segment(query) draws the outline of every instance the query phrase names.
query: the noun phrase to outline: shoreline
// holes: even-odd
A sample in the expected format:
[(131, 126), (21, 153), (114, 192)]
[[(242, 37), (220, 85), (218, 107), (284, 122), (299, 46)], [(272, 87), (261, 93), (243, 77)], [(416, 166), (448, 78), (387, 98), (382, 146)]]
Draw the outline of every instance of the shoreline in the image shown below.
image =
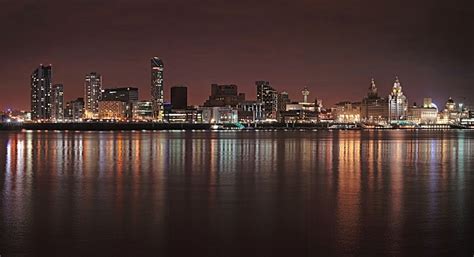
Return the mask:
[(308, 124), (277, 123), (267, 124), (258, 124), (256, 128), (252, 125), (245, 126), (234, 124), (229, 124), (217, 125), (201, 123), (168, 123), (146, 122), (127, 122), (121, 123), (99, 122), (79, 122), (77, 123), (0, 123), (0, 131), (42, 130), (71, 131), (119, 131), (124, 130), (128, 131), (137, 130), (242, 130), (246, 131), (259, 130), (278, 130), (283, 131), (306, 130), (386, 130), (437, 130), (474, 129), (470, 127), (465, 127), (458, 125), (441, 124), (416, 127), (364, 127), (353, 124), (335, 124), (322, 123)]

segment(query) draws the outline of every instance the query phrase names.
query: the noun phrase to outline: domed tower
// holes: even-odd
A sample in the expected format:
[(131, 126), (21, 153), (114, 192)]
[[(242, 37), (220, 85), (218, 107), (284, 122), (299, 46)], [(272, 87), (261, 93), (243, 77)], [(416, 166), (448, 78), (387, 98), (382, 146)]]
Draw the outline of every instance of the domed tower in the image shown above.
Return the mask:
[(368, 97), (372, 99), (377, 98), (378, 96), (378, 92), (375, 82), (374, 78), (371, 79), (371, 84), (369, 88)]
[(445, 109), (449, 111), (450, 112), (451, 112), (455, 111), (456, 107), (456, 104), (454, 100), (450, 97), (449, 98), (446, 103), (445, 105)]
[(304, 103), (305, 103), (309, 102), (307, 100), (308, 96), (310, 93), (310, 92), (306, 86), (302, 91), (302, 94), (304, 98)]
[(396, 76), (392, 91), (392, 95), (403, 95), (401, 84), (399, 80), (398, 76)]

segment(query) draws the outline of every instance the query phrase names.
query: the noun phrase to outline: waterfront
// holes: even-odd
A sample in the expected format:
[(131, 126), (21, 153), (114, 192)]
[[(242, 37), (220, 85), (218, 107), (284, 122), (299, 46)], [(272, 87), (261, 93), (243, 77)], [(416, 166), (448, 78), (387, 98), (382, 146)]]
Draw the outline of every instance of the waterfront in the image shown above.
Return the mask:
[(372, 130), (361, 131), (195, 131), (53, 132), (0, 132), (0, 232), (0, 255), (5, 256), (176, 256), (353, 256), (471, 256), (474, 252), (474, 156), (474, 131), (460, 130), (430, 131)]

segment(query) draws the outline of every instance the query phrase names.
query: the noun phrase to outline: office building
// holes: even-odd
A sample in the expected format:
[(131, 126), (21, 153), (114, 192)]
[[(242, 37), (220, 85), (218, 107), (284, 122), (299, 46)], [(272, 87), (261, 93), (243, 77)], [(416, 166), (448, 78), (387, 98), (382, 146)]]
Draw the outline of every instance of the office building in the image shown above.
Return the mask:
[(264, 109), (265, 114), (266, 118), (272, 119), (276, 119), (277, 115), (278, 107), (278, 92), (272, 87), (271, 87), (269, 82), (267, 81), (256, 81), (255, 84), (256, 84), (257, 94), (257, 100), (263, 103)]
[(211, 84), (211, 94), (204, 104), (205, 107), (223, 107), (227, 106), (236, 107), (238, 103), (245, 100), (245, 94), (241, 93), (238, 93), (238, 89), (237, 85), (229, 84), (231, 85), (225, 85)]
[(51, 65), (47, 66), (40, 65), (37, 69), (35, 69), (31, 76), (31, 120), (49, 120), (51, 117), (51, 98), (52, 76), (52, 69)]
[(101, 99), (102, 85), (102, 76), (95, 72), (93, 72), (86, 75), (84, 86), (84, 117), (87, 119), (97, 119), (99, 110), (99, 100)]
[(133, 120), (138, 121), (150, 121), (154, 119), (153, 106), (153, 102), (151, 101), (135, 101), (137, 102), (133, 102), (132, 112), (132, 116)]
[(138, 101), (139, 96), (138, 89), (139, 88), (130, 87), (124, 87), (120, 88), (115, 88), (103, 89), (101, 95), (101, 100), (106, 101), (120, 101), (128, 103), (135, 101)]
[(154, 116), (155, 120), (162, 121), (163, 117), (164, 108), (163, 103), (164, 105), (164, 65), (162, 60), (157, 57), (153, 57), (151, 60), (151, 93), (152, 97), (153, 107)]
[(186, 109), (187, 107), (187, 87), (185, 86), (175, 86), (171, 88), (171, 104), (173, 109)]
[(99, 101), (98, 106), (99, 106), (99, 110), (98, 115), (99, 113), (99, 119), (112, 120), (125, 120), (126, 116), (126, 103), (122, 101)]
[(52, 86), (51, 95), (51, 119), (55, 121), (62, 121), (64, 118), (64, 89), (62, 84), (56, 84)]
[(243, 101), (238, 104), (238, 115), (239, 121), (246, 122), (256, 122), (260, 121), (265, 120), (265, 116), (264, 107), (263, 103), (259, 101)]

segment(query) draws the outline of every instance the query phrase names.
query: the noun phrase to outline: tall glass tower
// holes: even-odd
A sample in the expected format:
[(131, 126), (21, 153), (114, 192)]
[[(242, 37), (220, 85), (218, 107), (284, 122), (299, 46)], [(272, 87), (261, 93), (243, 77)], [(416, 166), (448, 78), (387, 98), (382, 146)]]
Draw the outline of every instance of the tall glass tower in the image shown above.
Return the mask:
[(34, 70), (31, 76), (31, 116), (32, 120), (47, 120), (51, 118), (51, 97), (52, 75), (52, 69), (51, 65), (47, 66), (40, 65), (37, 69)]
[(154, 119), (161, 121), (163, 118), (164, 90), (164, 82), (163, 77), (164, 65), (162, 60), (157, 57), (153, 57), (151, 60), (151, 91), (153, 106)]

